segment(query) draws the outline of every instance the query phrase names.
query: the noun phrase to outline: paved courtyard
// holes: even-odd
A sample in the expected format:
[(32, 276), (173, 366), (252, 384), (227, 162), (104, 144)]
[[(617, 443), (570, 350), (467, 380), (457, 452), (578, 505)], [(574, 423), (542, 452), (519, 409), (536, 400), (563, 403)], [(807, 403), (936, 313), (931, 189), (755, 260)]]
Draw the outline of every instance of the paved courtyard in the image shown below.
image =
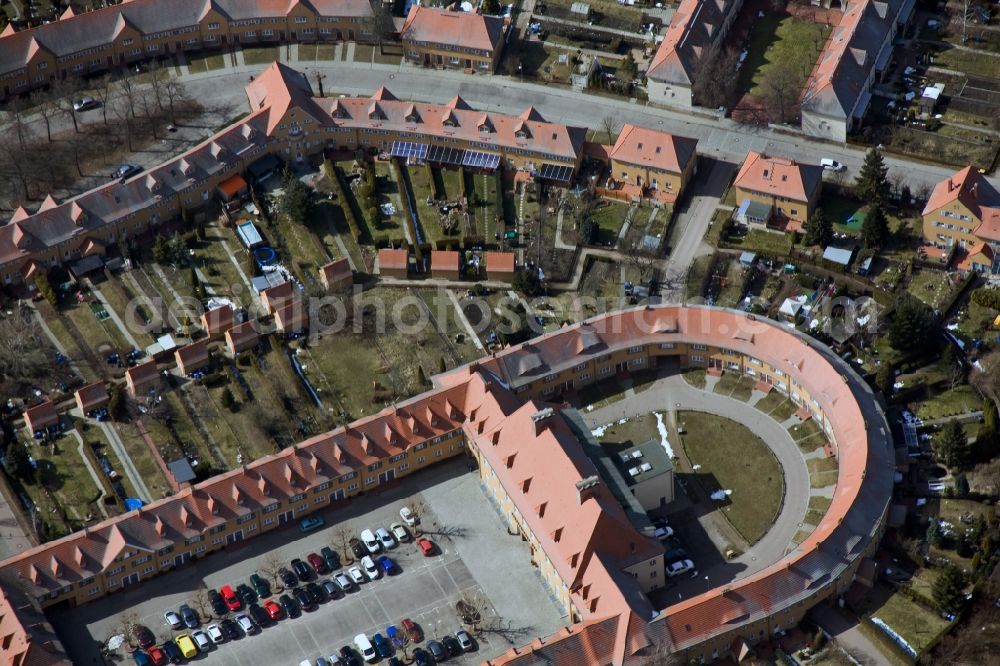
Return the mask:
[(303, 536), (294, 525), (209, 557), (124, 592), (71, 611), (54, 611), (50, 615), (75, 664), (100, 663), (99, 646), (121, 626), (123, 613), (134, 612), (156, 634), (159, 644), (174, 634), (163, 622), (163, 612), (191, 600), (202, 579), (209, 588), (245, 581), (270, 552), (277, 550), (286, 562), (335, 543), (337, 525), (348, 524), (353, 533), (398, 521), (398, 509), (419, 493), (428, 509), (421, 519), (423, 533), (436, 543), (440, 551), (431, 558), (422, 557), (412, 543), (403, 544), (390, 553), (402, 570), (398, 575), (364, 584), (361, 590), (329, 602), (295, 619), (285, 619), (253, 636), (219, 646), (196, 660), (200, 663), (226, 665), (290, 664), (334, 653), (359, 633), (385, 632), (386, 626), (410, 617), (422, 627), (426, 640), (455, 632), (461, 625), (453, 607), (464, 594), (480, 595), (489, 600), (482, 633), (476, 637), (478, 649), (451, 663), (477, 664), (535, 636), (550, 634), (566, 623), (530, 563), (528, 546), (506, 532), (480, 485), (477, 474), (469, 472), (466, 458), (438, 465), (401, 481), (396, 487), (357, 498), (341, 509), (324, 512), (327, 525), (320, 531)]

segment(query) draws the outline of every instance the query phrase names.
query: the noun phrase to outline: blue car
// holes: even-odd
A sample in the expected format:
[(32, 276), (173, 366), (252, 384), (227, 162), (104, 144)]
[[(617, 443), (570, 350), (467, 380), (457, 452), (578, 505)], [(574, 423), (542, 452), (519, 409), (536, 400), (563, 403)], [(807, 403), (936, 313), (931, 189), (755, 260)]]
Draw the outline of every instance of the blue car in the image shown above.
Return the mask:
[(390, 643), (397, 648), (401, 647), (405, 642), (401, 633), (394, 625), (389, 625), (386, 629), (386, 636)]
[(387, 575), (393, 575), (399, 572), (399, 568), (389, 556), (385, 555), (378, 556), (378, 564)]
[(316, 516), (303, 518), (300, 522), (300, 531), (304, 533), (310, 532), (319, 529), (325, 525), (325, 521), (322, 517)]

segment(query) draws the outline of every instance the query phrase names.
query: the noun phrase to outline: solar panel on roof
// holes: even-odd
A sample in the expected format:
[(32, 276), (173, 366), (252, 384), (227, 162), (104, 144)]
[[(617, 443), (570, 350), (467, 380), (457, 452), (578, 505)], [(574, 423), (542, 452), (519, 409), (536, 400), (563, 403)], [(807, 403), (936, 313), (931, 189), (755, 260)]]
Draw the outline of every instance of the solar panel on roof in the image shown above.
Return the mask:
[(403, 141), (395, 141), (391, 147), (390, 156), (395, 157), (402, 158), (412, 162), (423, 162), (427, 156), (428, 148), (427, 144)]
[(436, 145), (432, 145), (428, 152), (427, 161), (434, 163), (453, 165), (458, 166), (463, 164), (464, 150), (458, 148)]
[(463, 166), (488, 170), (496, 169), (499, 165), (500, 159), (500, 155), (495, 153), (489, 153), (471, 150), (466, 152), (462, 162)]
[(548, 163), (543, 163), (537, 176), (542, 179), (568, 183), (572, 179), (573, 167), (564, 165), (560, 165)]

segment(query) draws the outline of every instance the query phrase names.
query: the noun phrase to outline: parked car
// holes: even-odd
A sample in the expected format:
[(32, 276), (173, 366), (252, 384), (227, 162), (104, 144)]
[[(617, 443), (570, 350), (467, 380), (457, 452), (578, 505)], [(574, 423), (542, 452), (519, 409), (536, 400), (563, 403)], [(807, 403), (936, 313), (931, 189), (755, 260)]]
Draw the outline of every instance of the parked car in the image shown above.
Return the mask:
[(341, 647), (339, 652), (345, 666), (361, 666), (361, 661), (352, 647), (347, 645)]
[(284, 587), (288, 588), (292, 588), (298, 585), (298, 580), (295, 574), (291, 573), (288, 569), (282, 567), (278, 573)]
[(694, 563), (690, 560), (682, 560), (674, 562), (666, 567), (666, 571), (667, 575), (673, 577), (685, 573), (694, 569)]
[(401, 543), (409, 540), (410, 536), (405, 526), (399, 523), (392, 523), (390, 526), (390, 530), (397, 541)]
[(418, 518), (412, 511), (409, 507), (404, 506), (400, 509), (399, 513), (400, 517), (407, 526), (412, 528), (419, 522)]
[(457, 639), (452, 636), (446, 636), (441, 640), (447, 652), (449, 657), (456, 657), (462, 654), (463, 651)]
[(401, 622), (402, 629), (407, 635), (410, 641), (418, 644), (423, 638), (421, 629), (416, 623), (409, 618), (405, 618)]
[(334, 571), (340, 568), (341, 566), (339, 555), (331, 548), (329, 546), (325, 546), (319, 551), (329, 571)]
[(428, 652), (421, 648), (418, 647), (413, 650), (412, 654), (414, 662), (417, 666), (431, 666), (431, 658)]
[(654, 532), (654, 536), (658, 539), (662, 541), (667, 539), (673, 536), (674, 532), (672, 528), (668, 526), (663, 526), (661, 527), (656, 527)]
[(329, 599), (336, 599), (343, 595), (343, 590), (333, 581), (329, 580), (325, 580), (320, 584)]
[(237, 640), (241, 638), (242, 634), (237, 623), (231, 619), (227, 618), (221, 621), (219, 625), (223, 632), (229, 640)]
[(427, 649), (430, 653), (436, 662), (444, 661), (449, 657), (445, 649), (441, 643), (435, 640), (432, 640), (427, 643)]
[(416, 542), (423, 556), (428, 557), (433, 555), (435, 551), (435, 547), (433, 543), (429, 539), (423, 538), (419, 538)]
[(402, 642), (402, 634), (399, 630), (395, 625), (388, 625), (386, 628), (386, 636), (389, 641), (395, 646), (400, 647)]
[(135, 649), (131, 653), (136, 666), (153, 666), (153, 662), (147, 653), (140, 649)]
[(362, 557), (361, 563), (368, 578), (372, 581), (376, 580), (381, 574), (381, 570), (375, 562), (370, 556)]
[(377, 661), (378, 655), (374, 647), (371, 642), (365, 634), (361, 633), (354, 638), (354, 642), (355, 646), (362, 656), (364, 660), (371, 663)]
[(455, 636), (460, 646), (464, 651), (469, 652), (473, 651), (475, 649), (475, 645), (469, 633), (464, 629), (460, 629), (456, 632)]
[(298, 603), (290, 596), (284, 593), (279, 599), (279, 601), (284, 610), (286, 615), (290, 618), (295, 618), (301, 616), (301, 609)]
[(338, 572), (333, 578), (336, 583), (344, 593), (348, 593), (352, 591), (355, 584), (349, 577), (342, 572)]
[(326, 602), (328, 598), (326, 593), (323, 588), (316, 582), (311, 582), (306, 585), (305, 589), (312, 599), (314, 603), (321, 604)]
[(282, 607), (273, 600), (266, 600), (262, 606), (272, 620), (277, 621), (281, 619), (283, 615)]
[(82, 112), (96, 108), (100, 105), (93, 97), (83, 97), (73, 102), (73, 108), (74, 112)]
[(237, 595), (244, 605), (249, 605), (257, 602), (259, 598), (256, 592), (248, 585), (244, 583), (240, 583), (237, 587), (235, 591)]
[(312, 577), (313, 572), (305, 562), (299, 558), (295, 558), (291, 562), (292, 569), (300, 581), (304, 582), (308, 580)]
[(165, 666), (168, 662), (168, 658), (162, 649), (155, 645), (151, 645), (145, 650), (154, 665), (155, 666)]
[(258, 574), (255, 573), (250, 576), (250, 583), (253, 587), (257, 595), (262, 598), (265, 597), (270, 596), (271, 592), (270, 587), (270, 583)]
[(839, 162), (830, 158), (822, 158), (820, 163), (822, 168), (825, 170), (834, 171), (842, 171), (846, 170), (846, 166)]
[(262, 628), (270, 625), (274, 622), (268, 613), (258, 604), (251, 604), (247, 609), (250, 616), (257, 625)]
[(160, 647), (172, 664), (181, 664), (184, 658), (180, 650), (172, 640), (168, 640)]
[(316, 609), (317, 606), (310, 594), (306, 590), (305, 588), (297, 588), (293, 594), (294, 598), (304, 610), (310, 612)]
[(236, 611), (241, 610), (243, 604), (236, 594), (232, 587), (227, 584), (221, 587), (220, 593), (228, 609), (232, 611)]
[(225, 640), (225, 636), (219, 624), (210, 624), (206, 629), (207, 634), (214, 644), (222, 644)]
[(198, 650), (190, 635), (186, 633), (183, 633), (176, 636), (174, 640), (182, 655), (186, 659), (191, 659), (198, 654)]
[(196, 612), (187, 604), (183, 604), (178, 609), (185, 626), (191, 629), (197, 628), (201, 622)]
[(319, 516), (312, 516), (301, 519), (300, 523), (300, 532), (307, 533), (319, 529), (325, 525), (325, 520)]
[(393, 647), (386, 638), (379, 633), (377, 631), (372, 637), (372, 642), (379, 656), (387, 658), (392, 656), (394, 651)]
[(169, 610), (164, 613), (165, 622), (174, 630), (182, 628), (184, 626), (183, 621), (178, 613), (172, 610)]
[(221, 617), (227, 614), (229, 610), (225, 601), (222, 596), (217, 590), (209, 589), (208, 594), (210, 604), (213, 614), (218, 617)]
[(388, 575), (394, 575), (400, 572), (399, 568), (393, 560), (388, 555), (380, 555), (377, 561), (380, 568)]
[(328, 572), (329, 570), (325, 561), (318, 553), (309, 553), (306, 558), (308, 562), (318, 574), (323, 574)]
[(379, 552), (381, 548), (380, 542), (373, 532), (369, 529), (366, 529), (361, 532), (360, 536), (361, 540), (368, 552), (367, 554), (373, 555)]
[(668, 565), (678, 561), (688, 559), (688, 553), (683, 547), (679, 547), (669, 549), (664, 555), (664, 561)]
[(240, 614), (236, 616), (235, 621), (242, 631), (248, 636), (259, 632), (259, 628), (247, 614)]
[(191, 633), (191, 638), (195, 643), (199, 651), (206, 651), (210, 650), (214, 643), (204, 631), (196, 630)]
[(348, 568), (348, 573), (351, 579), (355, 584), (360, 585), (365, 582), (366, 579), (360, 567), (356, 565)]
[(396, 547), (397, 543), (393, 536), (384, 527), (380, 527), (375, 530), (375, 534), (378, 539), (380, 544), (383, 549), (388, 550)]
[(137, 643), (143, 648), (147, 648), (151, 646), (155, 643), (155, 637), (150, 629), (143, 625), (137, 624), (134, 625), (132, 630), (133, 636)]
[(349, 542), (349, 546), (355, 558), (359, 559), (369, 554), (363, 543), (357, 537), (352, 537)]
[(132, 164), (122, 164), (117, 168), (113, 174), (114, 178), (119, 180), (128, 178), (139, 173), (144, 169), (141, 166)]

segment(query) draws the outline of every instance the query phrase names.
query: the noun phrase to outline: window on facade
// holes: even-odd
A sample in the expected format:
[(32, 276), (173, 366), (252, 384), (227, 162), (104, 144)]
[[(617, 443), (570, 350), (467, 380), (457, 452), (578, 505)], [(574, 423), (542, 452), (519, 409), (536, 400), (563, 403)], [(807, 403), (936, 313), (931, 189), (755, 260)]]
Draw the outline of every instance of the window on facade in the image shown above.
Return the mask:
[(211, 30), (215, 30), (219, 29), (220, 25), (218, 22), (213, 22), (208, 24), (208, 29)]

